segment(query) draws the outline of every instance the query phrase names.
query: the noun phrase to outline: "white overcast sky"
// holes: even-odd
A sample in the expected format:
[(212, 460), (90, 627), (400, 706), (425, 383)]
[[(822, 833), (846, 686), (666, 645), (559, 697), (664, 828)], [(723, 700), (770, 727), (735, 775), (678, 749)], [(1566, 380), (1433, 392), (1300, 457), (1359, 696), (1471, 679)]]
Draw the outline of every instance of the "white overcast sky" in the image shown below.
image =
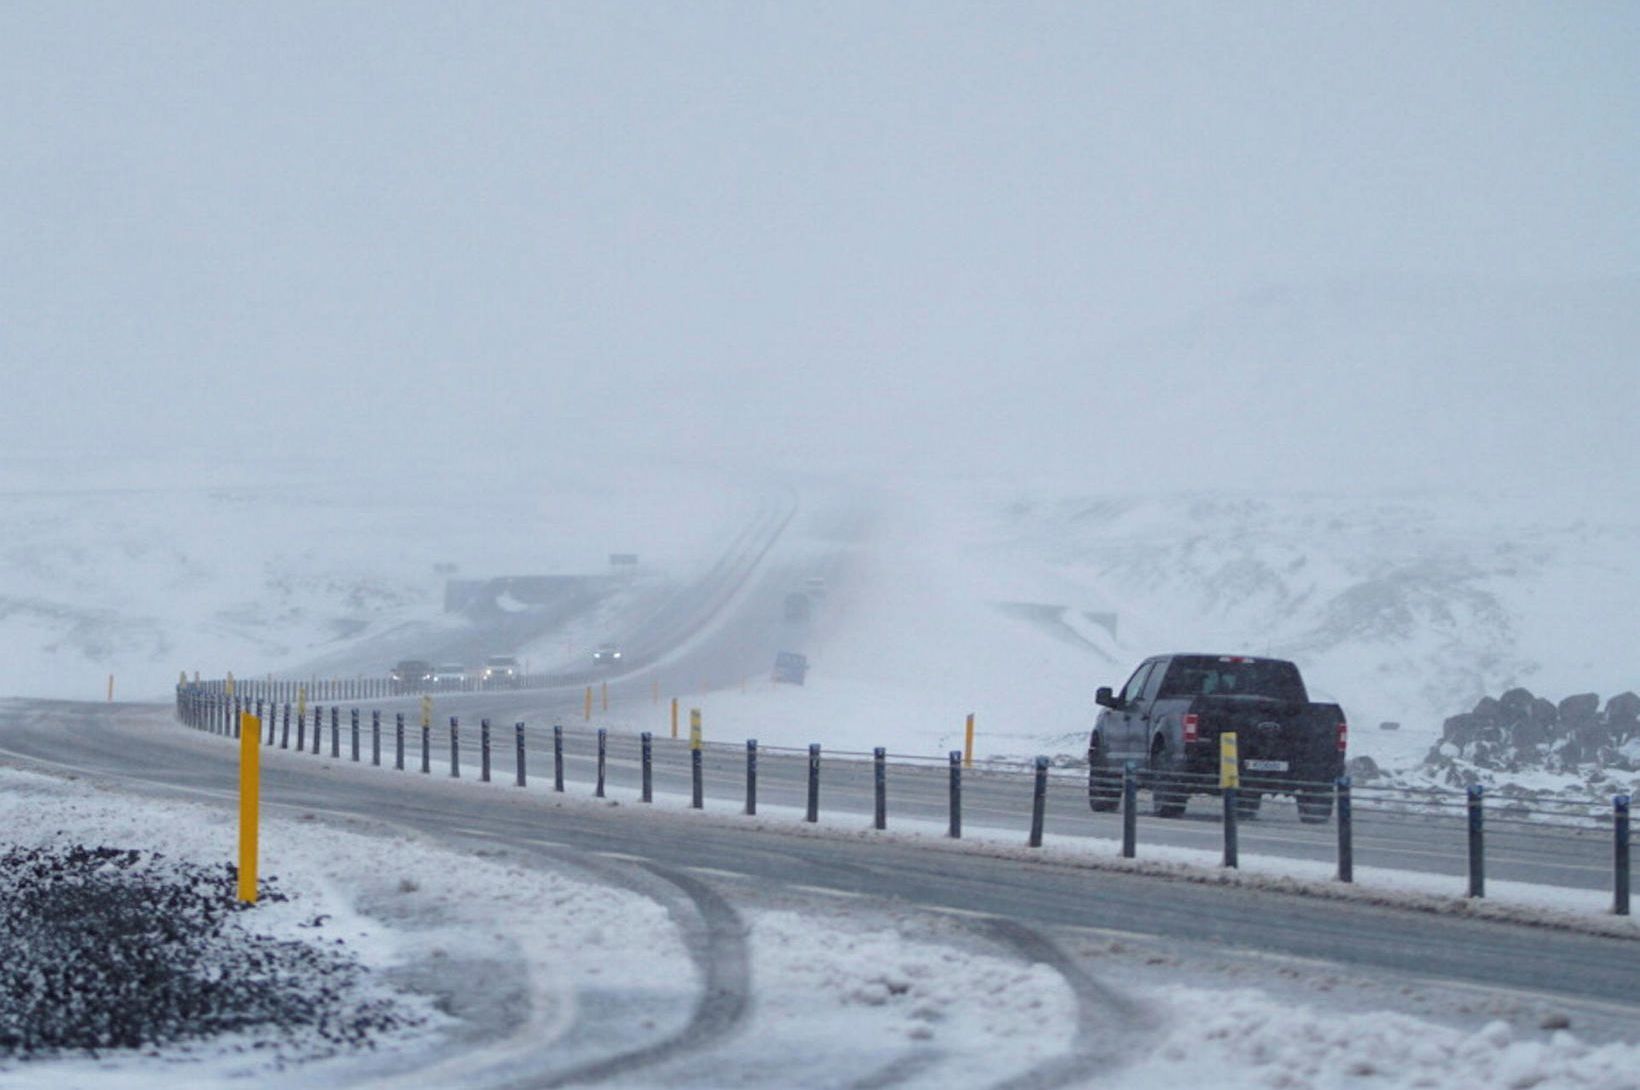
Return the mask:
[(979, 472), (1074, 479), (1090, 490), (1182, 484), (1207, 467), (1247, 488), (1636, 484), (1640, 251), (1640, 4), (1445, 4), (118, 4), (10, 3), (0, 9), (0, 452), (145, 453), (178, 442), (199, 450), (545, 464), (566, 452), (631, 465)]

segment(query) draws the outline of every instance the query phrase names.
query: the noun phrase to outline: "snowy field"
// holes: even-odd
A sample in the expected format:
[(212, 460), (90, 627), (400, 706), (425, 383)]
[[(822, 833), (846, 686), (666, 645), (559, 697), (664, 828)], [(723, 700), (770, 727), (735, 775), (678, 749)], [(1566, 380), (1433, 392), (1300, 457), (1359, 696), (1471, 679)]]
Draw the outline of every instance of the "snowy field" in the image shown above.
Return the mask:
[[(1084, 748), (1098, 684), (1119, 685), (1142, 656), (1173, 649), (1250, 651), (1295, 657), (1317, 696), (1341, 701), (1353, 722), (1351, 752), (1404, 770), (1430, 750), (1444, 718), (1516, 683), (1551, 697), (1636, 687), (1629, 651), (1640, 639), (1629, 558), (1640, 543), (1635, 517), (1453, 495), (1127, 498), (933, 481), (855, 489), (832, 482), (799, 493), (809, 512), (846, 502), (865, 514), (861, 541), (787, 540), (786, 556), (836, 554), (839, 573), (798, 641), (813, 663), (806, 687), (771, 687), (762, 676), (709, 693), (680, 694), (704, 709), (717, 737), (937, 755), (960, 743), (965, 715), (976, 713), (980, 755), (1076, 754)], [(248, 676), (345, 658), (351, 646), (415, 624), (432, 633), (455, 623), (443, 612), (441, 563), (464, 575), (598, 570), (611, 550), (634, 551), (682, 581), (705, 569), (773, 490), (653, 477), (590, 482), (597, 469), (533, 479), (315, 480), (303, 469), (212, 467), (204, 479), (187, 463), (65, 466), (19, 460), (6, 468), (0, 505), (6, 529), (0, 622), (9, 650), (0, 682), (4, 694), (99, 698), (111, 672), (121, 697), (163, 697), (181, 669)], [(538, 657), (577, 657), (605, 621), (589, 615), (538, 641)]]
[[(333, 816), (283, 812), (265, 825), (263, 869), (291, 899), (243, 914), (248, 932), (345, 948), (368, 969), (368, 989), (429, 1015), (422, 1032), (392, 1036), (367, 1053), (318, 1055), (241, 1036), (157, 1050), (23, 1061), (0, 1057), (0, 1082), (9, 1087), (209, 1087), (273, 1077), (290, 1086), (480, 1085), (530, 1068), (631, 1046), (634, 1040), (585, 1040), (585, 1028), (660, 1037), (683, 1022), (699, 984), (683, 934), (663, 906), (633, 889), (598, 881), (584, 860), (526, 863), (504, 848), (458, 853)], [(905, 1086), (984, 1086), (1070, 1055), (1079, 1033), (1076, 1000), (1054, 968), (986, 948), (948, 917), (784, 892), (747, 908), (752, 1006), (742, 1027), (719, 1046), (732, 1070), (755, 1069), (747, 1054), (778, 1058), (780, 1075), (752, 1085), (824, 1086), (849, 1072), (913, 1056)], [(1618, 1041), (1592, 1046), (1563, 1028), (1525, 1029), (1469, 1013), (1443, 1020), (1341, 1003), (1347, 979), (1313, 971), (1318, 990), (1301, 1001), (1263, 986), (1204, 987), (1199, 978), (1155, 965), (1165, 959), (1119, 957), (1120, 942), (1079, 942), (1099, 978), (1134, 1002), (1123, 1035), (1073, 1085), (1149, 1090), (1186, 1084), (1240, 1087), (1633, 1087), (1640, 1047)], [(233, 857), (234, 825), (226, 811), (202, 804), (129, 797), (90, 783), (0, 769), (0, 814), (11, 845), (87, 844), (155, 851), (205, 864)], [(713, 1085), (710, 1053), (615, 1079), (622, 1086)], [(578, 1007), (598, 997), (644, 1016), (588, 1022)]]

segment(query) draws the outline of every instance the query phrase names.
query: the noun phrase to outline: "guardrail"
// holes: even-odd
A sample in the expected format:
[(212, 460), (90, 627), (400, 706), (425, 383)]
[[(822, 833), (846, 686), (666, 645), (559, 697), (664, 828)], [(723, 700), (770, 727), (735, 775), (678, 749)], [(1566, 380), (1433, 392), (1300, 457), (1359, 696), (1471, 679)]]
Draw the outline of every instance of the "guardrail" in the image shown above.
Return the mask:
[[(1556, 857), (1610, 831), (1612, 912), (1630, 915), (1630, 796), (1616, 794), (1608, 803), (1523, 792), (1493, 797), (1476, 784), (1464, 791), (1354, 784), (1347, 776), (1330, 783), (1245, 775), (1239, 787), (1221, 789), (1213, 776), (1149, 772), (1130, 763), (1117, 776), (1053, 767), (1047, 756), (1029, 762), (983, 760), (966, 767), (961, 749), (939, 757), (759, 745), (755, 739), (741, 747), (697, 738), (671, 742), (670, 753), (687, 750), (689, 807), (703, 810), (710, 783), (744, 795), (743, 814), (757, 815), (761, 792), (774, 786), (800, 808), (805, 822), (818, 822), (824, 769), (858, 793), (863, 807), (868, 784), (873, 829), (887, 830), (891, 793), (904, 812), (921, 821), (943, 821), (948, 838), (962, 839), (964, 812), (1020, 822), (1025, 845), (1039, 849), (1050, 831), (1063, 836), (1119, 838), (1123, 858), (1138, 858), (1140, 793), (1148, 791), (1155, 809), (1177, 815), (1180, 798), (1215, 797), (1218, 804), (1199, 808), (1195, 825), (1189, 820), (1169, 819), (1175, 828), (1200, 828), (1201, 808), (1219, 824), (1223, 866), (1240, 866), (1241, 833), (1256, 819), (1268, 794), (1296, 796), (1299, 824), (1289, 827), (1259, 820), (1257, 828), (1283, 834), (1286, 845), (1305, 849), (1305, 859), (1331, 858), (1337, 882), (1354, 882), (1361, 830), (1366, 825), (1369, 854), (1382, 839), (1418, 825), (1450, 833), (1455, 851), (1461, 841), (1468, 897), (1483, 898), (1487, 881), (1488, 841), (1501, 842), (1514, 853), (1551, 850)], [(178, 686), (176, 715), (187, 727), (238, 738), (241, 712), (256, 716), (263, 745), (342, 760), (342, 719), (339, 705), (275, 702), (270, 696), (229, 695), (219, 682)], [(651, 732), (613, 736), (604, 728), (567, 732), (561, 723), (552, 725), (553, 792), (566, 791), (566, 762), (570, 757), (594, 761), (593, 796), (608, 797), (613, 758), (635, 769), (641, 803), (653, 802), (657, 745)], [(408, 772), (406, 745), (419, 743), (419, 774), (431, 775), (435, 728), (448, 743), (450, 779), (462, 776), (464, 746), (477, 749), (481, 782), (491, 782), (496, 753), (490, 720), (481, 720), (475, 741), (456, 715), (443, 726), (422, 722), (407, 743), (405, 716), (395, 712), (392, 728), (393, 769)], [(368, 730), (370, 765), (383, 765), (383, 713), (372, 709), (366, 726), (358, 708), (347, 719), (349, 760), (364, 763), (362, 731)], [(527, 729), (524, 722), (513, 724), (512, 761), (515, 786), (527, 786)], [(770, 784), (769, 760), (788, 778)], [(566, 738), (588, 744), (566, 751)]]

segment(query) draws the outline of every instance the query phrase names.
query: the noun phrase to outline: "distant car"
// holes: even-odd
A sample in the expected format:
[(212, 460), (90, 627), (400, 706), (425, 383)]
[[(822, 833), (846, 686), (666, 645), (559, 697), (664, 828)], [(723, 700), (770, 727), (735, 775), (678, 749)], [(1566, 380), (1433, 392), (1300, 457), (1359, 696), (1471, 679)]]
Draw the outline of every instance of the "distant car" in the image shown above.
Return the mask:
[(804, 579), (803, 589), (809, 595), (816, 598), (824, 597), (827, 592), (827, 584), (824, 577), (816, 575)]
[(791, 622), (799, 622), (809, 620), (813, 610), (812, 601), (808, 594), (801, 592), (793, 592), (785, 596), (784, 603), (784, 619)]
[(593, 651), (592, 658), (595, 665), (604, 666), (612, 666), (620, 663), (623, 659), (623, 652), (619, 646), (612, 644), (602, 644)]
[(800, 653), (783, 651), (776, 655), (772, 677), (775, 682), (803, 685), (805, 681), (808, 664), (806, 656)]
[(466, 669), (464, 665), (458, 664), (440, 664), (433, 669), (431, 680), (436, 685), (447, 687), (453, 687), (461, 685), (466, 679)]
[(521, 670), (518, 660), (511, 656), (491, 656), (485, 660), (481, 674), (483, 680), (492, 683), (514, 681), (520, 676)]
[(392, 679), (400, 685), (413, 685), (433, 681), (433, 664), (422, 659), (403, 659), (392, 668)]

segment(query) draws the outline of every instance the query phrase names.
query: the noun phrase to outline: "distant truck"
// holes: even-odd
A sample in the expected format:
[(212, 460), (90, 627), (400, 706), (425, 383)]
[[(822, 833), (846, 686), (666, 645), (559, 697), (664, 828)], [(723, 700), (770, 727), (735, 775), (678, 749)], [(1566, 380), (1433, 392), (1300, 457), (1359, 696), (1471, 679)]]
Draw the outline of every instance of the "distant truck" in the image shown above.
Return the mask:
[(808, 661), (805, 655), (795, 652), (784, 651), (777, 653), (771, 678), (776, 682), (801, 685), (805, 683)]
[(1141, 784), (1151, 790), (1153, 811), (1160, 816), (1181, 816), (1192, 793), (1218, 794), (1221, 734), (1235, 732), (1240, 766), (1239, 807), (1244, 814), (1255, 814), (1263, 794), (1294, 795), (1301, 820), (1315, 824), (1329, 820), (1333, 805), (1333, 783), (1343, 773), (1348, 734), (1347, 721), (1339, 705), (1311, 702), (1297, 666), (1288, 661), (1237, 655), (1174, 654), (1151, 657), (1142, 662), (1118, 693), (1099, 687), (1095, 702), (1102, 708), (1089, 741), (1089, 802), (1094, 811), (1114, 811), (1120, 802), (1123, 767), (1130, 761), (1136, 764)]

